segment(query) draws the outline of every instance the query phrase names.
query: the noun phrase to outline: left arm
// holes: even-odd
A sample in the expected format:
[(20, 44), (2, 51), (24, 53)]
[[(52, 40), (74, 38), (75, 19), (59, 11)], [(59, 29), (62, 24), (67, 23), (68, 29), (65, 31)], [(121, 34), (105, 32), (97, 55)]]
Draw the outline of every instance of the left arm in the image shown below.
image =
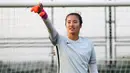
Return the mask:
[(97, 66), (96, 62), (95, 64), (89, 64), (89, 69), (90, 73), (98, 73)]
[(98, 71), (96, 61), (96, 56), (94, 48), (94, 46), (92, 46), (92, 49), (90, 58), (89, 65), (89, 69), (90, 73), (98, 73)]

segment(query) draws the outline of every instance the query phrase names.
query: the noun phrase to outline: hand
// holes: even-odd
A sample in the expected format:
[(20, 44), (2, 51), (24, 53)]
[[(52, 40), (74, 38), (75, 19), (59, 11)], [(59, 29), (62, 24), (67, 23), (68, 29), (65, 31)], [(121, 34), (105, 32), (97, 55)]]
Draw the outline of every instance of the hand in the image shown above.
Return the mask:
[(41, 6), (37, 5), (32, 7), (31, 12), (40, 13), (41, 12), (40, 7)]
[(40, 2), (39, 5), (33, 6), (31, 10), (31, 12), (34, 12), (39, 14), (42, 18), (47, 19), (48, 16), (44, 9), (43, 10), (43, 6)]

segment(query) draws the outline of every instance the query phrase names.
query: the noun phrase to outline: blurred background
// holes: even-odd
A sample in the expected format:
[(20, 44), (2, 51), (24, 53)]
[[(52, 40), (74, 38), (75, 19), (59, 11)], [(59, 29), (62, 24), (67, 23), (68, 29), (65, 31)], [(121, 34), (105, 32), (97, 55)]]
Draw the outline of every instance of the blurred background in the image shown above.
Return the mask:
[[(42, 20), (37, 14), (30, 12), (31, 6), (29, 7), (24, 6), (22, 7), (17, 6), (15, 7), (9, 7), (0, 6), (0, 73), (56, 73), (58, 65), (57, 60), (56, 48), (51, 43), (49, 39), (49, 35), (47, 29)], [(82, 16), (83, 20), (83, 26), (80, 33), (80, 36), (86, 37), (92, 40), (94, 44), (94, 46), (96, 53), (97, 62), (99, 73), (130, 73), (130, 31), (129, 33), (130, 27), (130, 6), (122, 7), (108, 6), (106, 7), (45, 7), (50, 19), (58, 32), (62, 35), (66, 35), (65, 20), (66, 15), (71, 12), (76, 12), (80, 14)], [(45, 0), (42, 2), (57, 2), (61, 1), (70, 2), (102, 2), (130, 2), (130, 0), (78, 0)], [(37, 3), (40, 1), (36, 0), (0, 0), (0, 4), (5, 3), (11, 4), (22, 3), (27, 3), (29, 4), (33, 3)]]

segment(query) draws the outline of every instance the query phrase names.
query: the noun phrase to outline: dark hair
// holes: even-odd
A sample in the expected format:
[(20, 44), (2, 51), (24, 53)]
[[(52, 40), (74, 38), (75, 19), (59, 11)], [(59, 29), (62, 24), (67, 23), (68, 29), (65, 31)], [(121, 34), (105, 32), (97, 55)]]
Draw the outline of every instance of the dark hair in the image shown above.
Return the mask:
[(65, 24), (66, 26), (66, 21), (68, 17), (68, 16), (73, 15), (77, 16), (79, 20), (80, 24), (80, 26), (82, 26), (82, 22), (83, 23), (81, 15), (77, 13), (71, 13), (67, 15), (65, 20)]

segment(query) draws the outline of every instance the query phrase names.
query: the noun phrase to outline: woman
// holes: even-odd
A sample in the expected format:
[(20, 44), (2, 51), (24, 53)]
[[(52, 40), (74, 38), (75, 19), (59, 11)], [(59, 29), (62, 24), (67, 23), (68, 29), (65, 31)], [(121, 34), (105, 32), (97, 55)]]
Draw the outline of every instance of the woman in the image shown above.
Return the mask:
[(67, 23), (65, 23), (67, 31), (67, 36), (62, 36), (59, 34), (58, 33), (53, 26), (49, 20), (48, 17), (47, 13), (45, 12), (41, 3), (39, 3), (39, 4), (33, 7), (32, 8), (31, 12), (32, 11), (39, 14), (43, 20), (47, 27), (50, 35), (50, 39), (53, 45), (55, 45), (57, 47), (59, 66), (59, 72), (62, 73), (88, 73), (88, 71), (89, 69), (90, 73), (98, 73), (97, 68), (96, 62), (96, 58), (95, 54), (94, 47), (92, 44), (92, 42), (88, 40), (89, 39), (83, 37), (79, 37), (79, 33), (82, 26), (82, 17), (77, 13), (71, 13), (67, 15), (65, 21)]

